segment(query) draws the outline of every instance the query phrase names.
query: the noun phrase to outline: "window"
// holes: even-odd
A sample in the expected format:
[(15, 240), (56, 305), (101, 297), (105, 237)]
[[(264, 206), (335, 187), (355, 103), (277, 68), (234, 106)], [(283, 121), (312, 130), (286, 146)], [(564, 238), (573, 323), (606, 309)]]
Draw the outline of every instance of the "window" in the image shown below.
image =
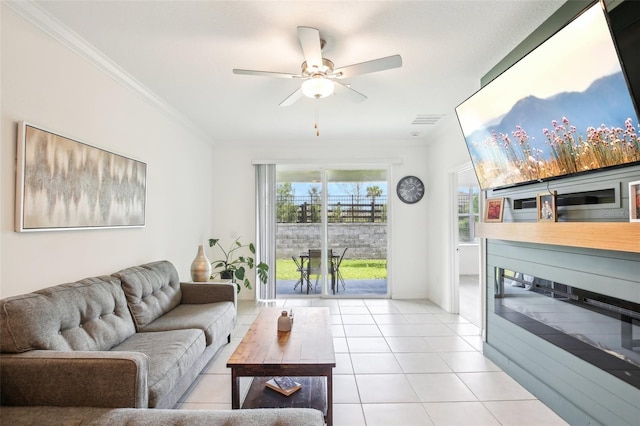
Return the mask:
[(461, 243), (476, 243), (479, 241), (475, 236), (475, 226), (479, 221), (479, 187), (468, 187), (464, 186), (458, 188), (458, 219), (459, 241)]

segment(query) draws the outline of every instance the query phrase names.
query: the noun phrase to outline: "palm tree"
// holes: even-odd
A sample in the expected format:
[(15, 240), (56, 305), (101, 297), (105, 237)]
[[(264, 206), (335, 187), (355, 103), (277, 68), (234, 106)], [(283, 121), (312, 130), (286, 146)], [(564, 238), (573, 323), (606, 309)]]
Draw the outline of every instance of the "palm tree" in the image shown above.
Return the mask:
[(376, 186), (371, 186), (366, 188), (367, 192), (367, 197), (371, 198), (372, 200), (372, 204), (375, 204), (375, 198), (382, 195), (382, 190), (379, 186), (375, 185)]

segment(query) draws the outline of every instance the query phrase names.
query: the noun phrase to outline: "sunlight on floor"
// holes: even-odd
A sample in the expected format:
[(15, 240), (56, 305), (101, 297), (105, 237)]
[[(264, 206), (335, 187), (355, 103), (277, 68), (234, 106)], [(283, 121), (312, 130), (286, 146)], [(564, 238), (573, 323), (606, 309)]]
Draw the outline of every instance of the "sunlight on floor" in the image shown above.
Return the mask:
[[(460, 316), (447, 313), (428, 300), (340, 299), (299, 298), (278, 300), (277, 305), (289, 308), (300, 306), (325, 306), (330, 308), (336, 360), (334, 372), (334, 426), (378, 425), (566, 425), (563, 420), (489, 360), (481, 354), (482, 344), (477, 327)], [(260, 311), (261, 306), (252, 301), (239, 301), (238, 321), (230, 342), (209, 366), (179, 406), (183, 409), (231, 409), (230, 371), (226, 366), (226, 361)]]

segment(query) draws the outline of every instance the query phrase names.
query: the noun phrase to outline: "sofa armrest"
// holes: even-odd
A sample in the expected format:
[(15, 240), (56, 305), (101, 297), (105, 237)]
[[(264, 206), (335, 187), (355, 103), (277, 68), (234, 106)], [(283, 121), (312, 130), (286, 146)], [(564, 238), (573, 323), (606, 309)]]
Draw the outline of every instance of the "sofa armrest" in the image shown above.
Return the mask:
[(236, 285), (232, 283), (217, 283), (213, 284), (201, 283), (187, 283), (181, 282), (182, 299), (181, 304), (195, 304), (212, 303), (230, 301), (237, 307), (237, 298)]
[(0, 363), (1, 405), (22, 406), (75, 406), (148, 408), (148, 356), (139, 352), (100, 351), (63, 351), (35, 350), (18, 354), (1, 354)]

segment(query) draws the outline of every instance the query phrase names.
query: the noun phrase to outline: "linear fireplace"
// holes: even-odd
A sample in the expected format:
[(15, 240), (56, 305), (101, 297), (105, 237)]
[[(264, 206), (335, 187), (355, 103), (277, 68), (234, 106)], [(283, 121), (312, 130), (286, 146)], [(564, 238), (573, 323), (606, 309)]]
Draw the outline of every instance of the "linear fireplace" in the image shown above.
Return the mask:
[(495, 274), (495, 314), (634, 386), (640, 389), (640, 304), (601, 294), (519, 272), (496, 267)]

